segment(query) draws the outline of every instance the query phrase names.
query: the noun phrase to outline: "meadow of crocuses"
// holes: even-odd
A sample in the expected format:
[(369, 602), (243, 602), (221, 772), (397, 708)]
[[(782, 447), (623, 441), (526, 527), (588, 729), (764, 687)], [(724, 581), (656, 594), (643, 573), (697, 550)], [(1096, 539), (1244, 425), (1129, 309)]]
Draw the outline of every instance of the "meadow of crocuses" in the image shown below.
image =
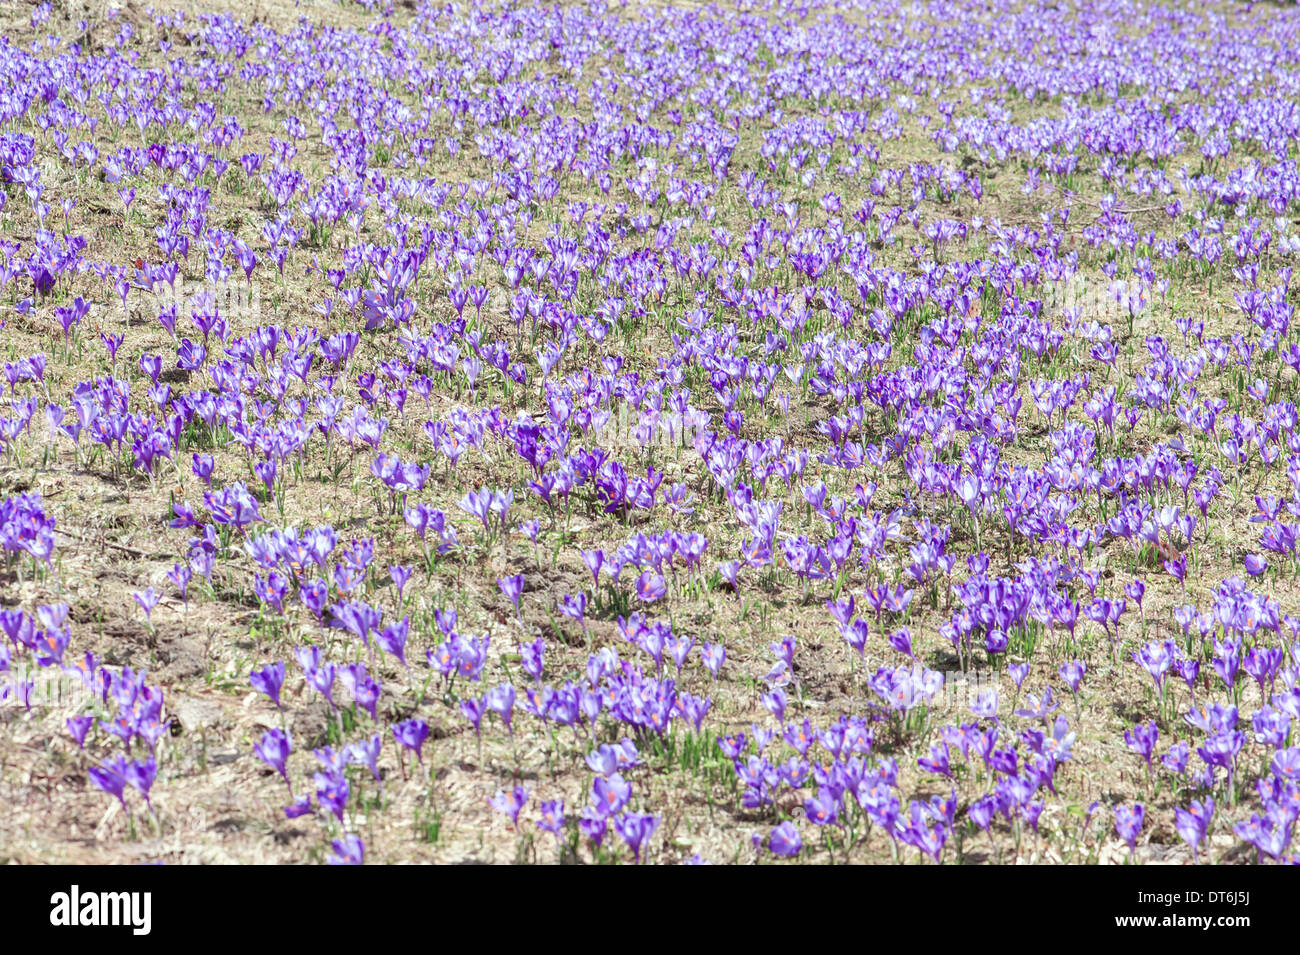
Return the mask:
[(1042, 863), (1290, 863), (1300, 798), (1300, 587), (1300, 336), (1293, 328), (1300, 235), (1300, 10), (1284, 5), (1077, 0), (436, 4), (420, 0), (69, 3), (0, 3), (0, 631), (0, 859), (24, 862)]

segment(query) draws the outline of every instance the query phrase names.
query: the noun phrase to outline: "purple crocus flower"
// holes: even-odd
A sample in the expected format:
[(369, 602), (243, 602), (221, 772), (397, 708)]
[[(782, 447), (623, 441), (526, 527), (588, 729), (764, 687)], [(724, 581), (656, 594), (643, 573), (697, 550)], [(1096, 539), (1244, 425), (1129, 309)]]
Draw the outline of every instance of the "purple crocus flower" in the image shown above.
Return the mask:
[(996, 689), (991, 689), (978, 694), (975, 700), (970, 703), (969, 707), (972, 714), (979, 718), (992, 720), (998, 722), (999, 695)]
[(133, 596), (137, 604), (141, 607), (145, 614), (147, 622), (151, 622), (151, 614), (161, 600), (161, 596), (155, 592), (152, 587), (148, 587), (145, 591), (133, 593)]
[(1134, 579), (1125, 586), (1125, 592), (1128, 597), (1133, 600), (1138, 606), (1140, 613), (1142, 613), (1142, 605), (1146, 587), (1144, 582), (1139, 579)]
[(278, 708), (283, 708), (280, 699), (280, 695), (285, 677), (285, 666), (283, 662), (276, 662), (265, 667), (260, 670), (255, 670), (250, 673), (250, 682), (254, 690), (267, 696)]
[(211, 480), (215, 465), (214, 459), (211, 455), (195, 453), (192, 457), (192, 470), (195, 475), (209, 487), (211, 486)]
[(481, 725), (483, 716), (486, 711), (486, 707), (483, 700), (471, 697), (460, 701), (460, 711), (475, 729), (476, 737), (481, 740)]
[(594, 772), (601, 776), (607, 777), (611, 776), (617, 772), (619, 765), (618, 753), (614, 747), (608, 744), (602, 744), (598, 749), (588, 754), (585, 759), (587, 766)]
[(562, 614), (578, 622), (585, 632), (587, 628), (585, 617), (588, 601), (585, 591), (577, 594), (565, 594), (556, 605)]
[(287, 759), (291, 751), (291, 744), (287, 735), (279, 730), (273, 729), (267, 731), (259, 742), (253, 746), (257, 756), (283, 777), (292, 797), (292, 786), (287, 774)]
[(598, 776), (593, 780), (592, 789), (592, 803), (596, 810), (607, 816), (617, 813), (626, 805), (631, 795), (631, 786), (620, 774), (615, 773), (607, 777)]
[(1143, 827), (1145, 810), (1143, 805), (1139, 803), (1131, 805), (1121, 804), (1114, 807), (1116, 833), (1127, 843), (1131, 854), (1134, 850), (1137, 838)]
[(406, 645), (409, 633), (409, 617), (404, 617), (399, 623), (387, 625), (377, 633), (377, 641), (384, 650), (397, 659), (403, 667), (409, 667), (406, 658)]
[(635, 583), (635, 588), (638, 598), (647, 603), (652, 603), (663, 597), (667, 592), (666, 584), (662, 576), (652, 571), (646, 570), (638, 577)]
[(314, 773), (313, 781), (316, 788), (316, 799), (320, 806), (333, 813), (341, 824), (344, 820), (344, 812), (350, 796), (350, 785), (342, 773), (332, 771), (328, 773)]
[(168, 576), (176, 586), (183, 602), (187, 602), (187, 594), (188, 586), (193, 576), (193, 572), (188, 566), (180, 564), (174, 564), (173, 568), (168, 572)]
[(332, 846), (333, 852), (327, 861), (328, 865), (363, 865), (365, 848), (361, 839), (356, 834), (346, 834), (340, 839), (333, 841)]
[(422, 766), (422, 747), (430, 732), (428, 725), (421, 718), (411, 718), (392, 727), (392, 733), (397, 742), (403, 746), (414, 751)]
[(412, 575), (413, 571), (412, 567), (405, 565), (390, 565), (389, 569), (390, 577), (397, 589), (399, 600), (402, 598), (405, 585)]
[(517, 786), (509, 793), (500, 791), (488, 801), (492, 807), (510, 818), (511, 826), (517, 830), (518, 826), (518, 818), (529, 797), (529, 791), (521, 786)]
[(1190, 758), (1190, 749), (1188, 745), (1182, 742), (1173, 744), (1162, 758), (1163, 765), (1173, 774), (1181, 776), (1186, 772), (1188, 762)]
[(284, 808), (284, 813), (287, 819), (293, 819), (313, 812), (311, 795), (304, 795), (299, 799)]
[(514, 687), (510, 684), (504, 684), (487, 691), (484, 697), (486, 707), (499, 715), (511, 736), (513, 736), (512, 725), (512, 718), (516, 695)]
[(768, 842), (769, 849), (775, 855), (785, 857), (795, 857), (801, 852), (803, 844), (798, 831), (791, 822), (787, 820), (779, 824), (771, 831)]
[(364, 765), (371, 773), (377, 783), (382, 779), (378, 766), (378, 760), (382, 747), (383, 737), (377, 733), (368, 740), (358, 742), (348, 745), (346, 755), (349, 762)]
[(88, 771), (90, 780), (96, 787), (118, 799), (124, 811), (129, 815), (130, 811), (125, 799), (124, 790), (128, 784), (129, 764), (123, 757), (117, 756), (109, 759), (100, 765), (91, 767)]
[(503, 594), (510, 600), (516, 611), (517, 616), (520, 612), (520, 599), (524, 589), (525, 580), (522, 574), (498, 579), (498, 584)]
[(323, 696), (332, 709), (338, 709), (337, 704), (333, 697), (333, 689), (337, 673), (337, 667), (332, 663), (324, 663), (317, 668), (307, 673), (307, 681), (309, 685)]
[(704, 665), (708, 670), (712, 678), (716, 679), (721, 666), (725, 662), (726, 652), (725, 648), (720, 644), (706, 643), (701, 650), (701, 658)]
[(1208, 737), (1203, 745), (1197, 748), (1197, 753), (1208, 766), (1222, 768), (1228, 772), (1228, 783), (1231, 787), (1236, 758), (1246, 742), (1246, 735), (1242, 732), (1234, 730), (1223, 730)]
[(1058, 708), (1059, 703), (1054, 701), (1052, 688), (1048, 686), (1041, 697), (1031, 693), (1026, 694), (1026, 706), (1016, 710), (1015, 714), (1020, 717), (1039, 719), (1046, 721), (1052, 712)]
[(1077, 695), (1084, 675), (1087, 669), (1085, 661), (1075, 659), (1062, 663), (1059, 668), (1059, 674), (1070, 690), (1072, 694)]
[(1018, 693), (1029, 671), (1029, 664), (1025, 663), (1019, 663), (1008, 666), (1008, 671), (1012, 678)]
[(1150, 642), (1133, 654), (1133, 659), (1149, 673), (1156, 687), (1157, 691), (1163, 693), (1163, 684), (1167, 673), (1177, 655), (1177, 646), (1171, 639), (1161, 642)]
[(77, 715), (66, 719), (66, 725), (70, 734), (79, 747), (84, 749), (86, 735), (94, 722), (94, 718), (88, 715)]
[(604, 561), (605, 556), (602, 550), (597, 549), (593, 550), (585, 550), (581, 551), (581, 555), (584, 562), (587, 566), (593, 577), (593, 585), (598, 588), (599, 586), (599, 572)]
[(519, 645), (521, 668), (535, 681), (540, 682), (544, 671), (544, 660), (545, 642), (540, 638), (532, 642)]
[(914, 658), (912, 646), (911, 634), (909, 628), (903, 627), (889, 635), (888, 639), (891, 647), (898, 652), (910, 658)]
[(1159, 734), (1157, 726), (1153, 720), (1145, 724), (1139, 723), (1124, 732), (1124, 740), (1127, 746), (1143, 758), (1146, 763), (1149, 776), (1152, 770), (1152, 760), (1155, 747)]
[(1270, 769), (1275, 776), (1282, 780), (1294, 783), (1300, 781), (1300, 747), (1291, 747), (1293, 748), (1279, 750), (1274, 754), (1270, 764)]
[(541, 817), (537, 823), (538, 829), (551, 833), (560, 841), (565, 821), (565, 806), (564, 799), (542, 802), (540, 807)]
[(641, 854), (645, 843), (659, 825), (660, 820), (658, 816), (631, 812), (626, 812), (614, 819), (615, 829), (621, 837), (633, 852), (635, 861), (639, 863), (641, 859)]
[(608, 827), (608, 816), (589, 806), (582, 813), (578, 822), (579, 829), (593, 844), (597, 849), (601, 846)]
[(145, 759), (133, 761), (127, 765), (127, 779), (131, 786), (144, 798), (147, 808), (152, 812), (150, 793), (157, 774), (157, 764), (154, 756), (151, 752)]
[(779, 722), (783, 722), (787, 703), (786, 693), (778, 687), (773, 689), (768, 693), (763, 694), (761, 699), (764, 706)]
[(1181, 838), (1191, 846), (1195, 863), (1199, 863), (1198, 854), (1198, 847), (1206, 839), (1215, 809), (1214, 801), (1208, 797), (1202, 802), (1193, 800), (1187, 810), (1176, 808), (1175, 813), (1175, 827)]

